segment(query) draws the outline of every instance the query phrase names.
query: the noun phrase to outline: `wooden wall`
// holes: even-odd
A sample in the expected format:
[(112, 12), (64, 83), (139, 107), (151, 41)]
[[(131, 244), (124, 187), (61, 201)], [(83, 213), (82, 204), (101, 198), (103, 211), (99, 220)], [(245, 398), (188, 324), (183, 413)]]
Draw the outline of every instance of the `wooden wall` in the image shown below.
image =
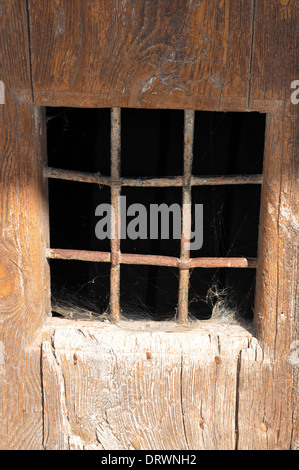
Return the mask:
[[(291, 81), (299, 79), (295, 39), (297, 9), (294, 0), (213, 0), (103, 0), (10, 0), (0, 0), (0, 79), (5, 83), (5, 104), (0, 106), (0, 439), (2, 448), (28, 449), (57, 448), (115, 448), (193, 448), (288, 449), (299, 447), (297, 402), (298, 386), (298, 226), (298, 156), (296, 149), (298, 106), (291, 103)], [(142, 356), (137, 337), (132, 343), (132, 333), (122, 326), (120, 330), (105, 330), (105, 342), (100, 328), (59, 323), (49, 319), (49, 274), (43, 251), (48, 244), (48, 221), (45, 183), (41, 174), (45, 158), (45, 123), (43, 106), (182, 108), (227, 111), (259, 111), (268, 113), (265, 152), (265, 183), (263, 187), (255, 325), (258, 343), (241, 328), (233, 334), (233, 341), (212, 326), (194, 336), (179, 334), (179, 343), (172, 347), (171, 336), (153, 331)], [(123, 401), (110, 403), (105, 393), (99, 394), (99, 404), (91, 402), (93, 391), (87, 386), (89, 373), (97, 391), (103, 384), (115, 394), (123, 393)], [(121, 370), (112, 365), (116, 359), (120, 361), (131, 358)], [(104, 358), (109, 370), (104, 378), (100, 373)], [(170, 398), (162, 405), (159, 400), (162, 392)], [(230, 405), (223, 414), (225, 392)], [(113, 340), (121, 332), (121, 348)], [(231, 385), (224, 380), (227, 374), (232, 374)], [(176, 435), (168, 436), (171, 427), (176, 427)], [(62, 382), (65, 388), (62, 397), (58, 390)], [(218, 397), (210, 396), (216, 386)], [(119, 377), (123, 382), (123, 389), (118, 388)], [(150, 388), (141, 391), (141, 382)], [(134, 440), (131, 430), (134, 415)], [(160, 389), (153, 392), (158, 382)]]

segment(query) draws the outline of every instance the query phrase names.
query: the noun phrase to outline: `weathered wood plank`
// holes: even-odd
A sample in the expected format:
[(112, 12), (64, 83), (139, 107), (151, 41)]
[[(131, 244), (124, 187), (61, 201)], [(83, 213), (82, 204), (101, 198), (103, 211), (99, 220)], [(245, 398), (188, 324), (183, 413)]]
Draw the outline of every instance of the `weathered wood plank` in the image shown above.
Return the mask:
[[(283, 108), (280, 113), (268, 116), (264, 160), (264, 182), (262, 191), (257, 278), (257, 285), (255, 315), (255, 324), (257, 335), (266, 357), (271, 358), (273, 370), (266, 381), (261, 380), (265, 387), (261, 389), (261, 395), (266, 404), (271, 400), (277, 403), (276, 408), (272, 406), (264, 408), (268, 421), (275, 423), (278, 419), (279, 439), (275, 440), (273, 435), (272, 445), (268, 436), (268, 445), (285, 447), (290, 445), (291, 439), (295, 439), (294, 434), (297, 427), (289, 421), (295, 416), (296, 403), (298, 398), (298, 389), (295, 385), (298, 365), (293, 364), (289, 361), (292, 345), (296, 344), (298, 336), (298, 292), (299, 272), (298, 265), (299, 213), (298, 209), (299, 191), (299, 163), (296, 152), (296, 123), (295, 116), (290, 116)], [(283, 444), (283, 434), (286, 439)]]
[(298, 263), (299, 213), (298, 209), (299, 191), (298, 187), (299, 175), (299, 164), (296, 147), (296, 116), (289, 116), (282, 111), (268, 116), (264, 162), (264, 179), (269, 183), (263, 184), (260, 229), (259, 252), (259, 260), (257, 274), (257, 282), (258, 290), (256, 298), (256, 312), (255, 321), (259, 339), (266, 353), (275, 358), (285, 360), (290, 354), (290, 345), (296, 338), (298, 319), (297, 293), (299, 280)]
[(208, 335), (199, 337), (195, 347), (190, 352), (185, 348), (183, 363), (182, 389), (185, 427), (190, 449), (228, 450), (235, 449), (237, 437), (236, 430), (238, 390), (238, 365), (240, 350), (251, 348), (251, 337), (236, 338), (228, 333), (227, 335)]
[(49, 303), (45, 294), (45, 288), (49, 287), (48, 266), (45, 260), (45, 251), (48, 234), (45, 228), (47, 224), (47, 204), (44, 178), (42, 173), (45, 155), (45, 142), (44, 113), (38, 108), (31, 105), (15, 103), (7, 97), (6, 104), (0, 108), (0, 135), (2, 151), (0, 163), (0, 196), (1, 262), (0, 266), (1, 272), (0, 297), (1, 307), (0, 318), (4, 329), (11, 328), (10, 333), (12, 337), (5, 336), (4, 341), (11, 343), (9, 357), (12, 362), (17, 362), (20, 349), (33, 340), (35, 331), (42, 326)]
[(265, 349), (265, 353), (273, 356), (288, 355), (290, 350), (290, 343), (296, 339), (294, 326), (297, 320), (297, 301), (296, 294), (298, 287), (299, 276), (298, 271), (298, 253), (299, 219), (298, 205), (299, 193), (298, 187), (299, 175), (299, 162), (296, 154), (295, 129), (295, 119), (284, 114), (283, 109), (282, 112), (267, 116), (267, 125), (264, 158), (264, 182), (262, 190), (261, 215), (260, 219), (256, 306), (255, 323), (259, 339)]
[[(240, 362), (238, 412), (238, 448), (246, 450), (287, 450), (298, 447), (297, 433), (298, 429), (298, 416), (293, 420), (294, 401), (291, 393), (293, 385), (289, 361), (278, 360), (274, 362), (262, 356), (262, 349), (241, 351)], [(293, 388), (294, 394), (298, 394), (298, 389)]]
[[(298, 266), (299, 212), (298, 208), (299, 192), (299, 163), (296, 143), (299, 107), (291, 103), (291, 82), (297, 78), (298, 66), (298, 54), (296, 46), (296, 0), (276, 0), (272, 2), (262, 0), (255, 3), (254, 28), (250, 90), (250, 106), (256, 106), (260, 100), (281, 100), (282, 104), (280, 111), (267, 117), (267, 128), (264, 161), (264, 183), (262, 194), (255, 317), (257, 335), (265, 356), (270, 361), (268, 368), (262, 367), (259, 360), (255, 366), (250, 361), (247, 366), (256, 370), (255, 388), (251, 386), (245, 394), (241, 391), (240, 398), (240, 428), (245, 433), (240, 438), (240, 444), (245, 448), (295, 448), (298, 444), (298, 373), (299, 360), (296, 364), (290, 360), (298, 339), (298, 287), (299, 277)], [(250, 395), (255, 413), (252, 420), (248, 422)], [(246, 366), (246, 353), (241, 352), (244, 362), (243, 381), (249, 372)]]
[[(134, 330), (125, 325), (90, 326), (80, 321), (80, 326), (70, 323), (54, 327), (51, 336), (53, 350), (44, 341), (44, 348), (49, 353), (42, 356), (43, 368), (48, 373), (43, 378), (43, 389), (46, 396), (44, 413), (47, 424), (45, 428), (48, 445), (52, 442), (55, 448), (65, 448), (70, 435), (80, 439), (84, 446), (99, 446), (105, 449), (235, 449), (235, 438), (236, 402), (239, 351), (251, 347), (251, 334), (240, 327), (229, 328), (225, 325), (214, 325), (191, 329), (155, 327)], [(67, 426), (59, 416), (68, 416)]]
[[(0, 376), (0, 391), (1, 395), (0, 402), (0, 438), (0, 450), (35, 450), (42, 449), (43, 421), (40, 369), (40, 348), (32, 348), (30, 349), (22, 350), (19, 355), (19, 362), (13, 365), (9, 359), (9, 349), (6, 353), (5, 359)], [(9, 330), (5, 333), (9, 338)]]
[(222, 109), (233, 107), (243, 109), (247, 107), (248, 99), (251, 41), (253, 10), (253, 0), (240, 0), (237, 6), (228, 1), (158, 0), (135, 0), (131, 2), (112, 0), (91, 2), (63, 0), (52, 2), (45, 0), (29, 0), (30, 28), (31, 36), (34, 92), (36, 103), (42, 105), (97, 106), (197, 108), (207, 106)]
[[(262, 349), (254, 337), (242, 328), (216, 324), (200, 325), (196, 328), (182, 331), (178, 328), (157, 326), (153, 329), (142, 322), (142, 330), (123, 324), (119, 326), (106, 324), (101, 326), (95, 322), (80, 322), (64, 321), (60, 324), (55, 319), (46, 333), (54, 348), (48, 347), (49, 355), (43, 355), (43, 369), (50, 371), (43, 379), (43, 390), (47, 395), (44, 412), (46, 422), (51, 421), (45, 428), (48, 444), (55, 441), (55, 448), (69, 447), (68, 442), (79, 442), (84, 449), (93, 448), (111, 450), (138, 449), (171, 450), (238, 449), (242, 450), (285, 449), (298, 446), (297, 439), (292, 444), (292, 401), (289, 392), (293, 385), (289, 382), (288, 365), (264, 356)], [(57, 414), (67, 416), (67, 425), (62, 425), (62, 419), (54, 418)], [(60, 381), (61, 387), (55, 382), (58, 375)], [(50, 344), (45, 340), (44, 349)]]
[(20, 103), (28, 102), (32, 102), (32, 93), (30, 73), (29, 47), (27, 17), (26, 0), (12, 0), (10, 1), (0, 0), (0, 78), (4, 83), (6, 92), (13, 97), (18, 99)]
[(292, 81), (298, 78), (298, 51), (296, 45), (296, 18), (297, 14), (296, 7), (296, 0), (273, 0), (270, 2), (267, 0), (255, 0), (253, 39), (251, 76), (250, 85), (250, 103), (253, 107), (255, 101), (264, 100), (281, 100), (289, 104), (291, 91), (290, 87)]
[(47, 236), (43, 229), (46, 225), (47, 213), (44, 197), (44, 183), (42, 173), (44, 153), (44, 143), (39, 139), (43, 133), (43, 113), (31, 105), (17, 103), (7, 95), (5, 105), (0, 107), (0, 140), (2, 149), (0, 163), (0, 310), (0, 340), (3, 344), (5, 361), (3, 374), (4, 388), (2, 397), (4, 434), (1, 444), (5, 448), (40, 447), (42, 441), (38, 442), (37, 433), (42, 431), (42, 410), (39, 351), (26, 352), (26, 348), (35, 338), (37, 330), (42, 326), (49, 307), (49, 275), (44, 254)]
[[(44, 418), (44, 439), (43, 446), (45, 450), (69, 450), (71, 443), (75, 444), (75, 449), (78, 444), (81, 449), (80, 438), (71, 435), (71, 430), (68, 416), (65, 392), (65, 384), (61, 369), (58, 364), (49, 342), (45, 341), (42, 345), (42, 371)], [(52, 432), (53, 426), (57, 430), (57, 434)]]
[(27, 348), (35, 338), (36, 332), (43, 324), (48, 304), (46, 300), (49, 287), (49, 281), (43, 251), (47, 242), (47, 212), (45, 200), (45, 189), (42, 171), (45, 154), (44, 116), (42, 111), (32, 105), (26, 2), (22, 0), (0, 1), (0, 40), (1, 44), (0, 79), (5, 83), (5, 104), (0, 106), (0, 300), (0, 330), (1, 358), (0, 387), (1, 391), (0, 410), (0, 447), (6, 449), (39, 449), (42, 445), (42, 402), (40, 372), (40, 348)]

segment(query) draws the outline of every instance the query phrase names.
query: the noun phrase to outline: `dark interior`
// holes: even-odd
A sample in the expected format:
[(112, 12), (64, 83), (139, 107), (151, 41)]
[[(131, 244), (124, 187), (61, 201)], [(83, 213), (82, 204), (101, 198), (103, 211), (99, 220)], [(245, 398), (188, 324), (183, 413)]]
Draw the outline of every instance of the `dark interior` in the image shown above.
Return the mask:
[[(265, 121), (265, 115), (256, 113), (196, 112), (195, 129), (193, 175), (262, 174)], [(191, 256), (240, 256), (257, 257), (257, 248), (260, 196), (260, 185), (192, 187), (192, 204), (203, 204), (203, 245), (201, 249), (191, 252)], [(158, 110), (122, 109), (122, 139), (121, 170), (122, 176), (174, 176), (183, 174), (183, 130), (184, 112), (179, 110)], [(48, 166), (90, 172), (99, 172), (103, 175), (110, 175), (110, 109), (47, 108)], [(95, 226), (98, 220), (94, 213), (98, 204), (110, 201), (110, 189), (104, 186), (55, 180), (49, 179), (50, 229), (51, 247), (106, 251), (110, 250), (110, 240), (98, 240), (95, 235)], [(173, 318), (176, 311), (178, 292), (178, 270), (174, 268), (121, 265), (121, 306), (123, 315), (129, 318), (149, 318), (157, 320)], [(213, 306), (219, 298), (223, 298), (238, 311), (239, 315), (248, 320), (252, 319), (255, 287), (255, 269), (202, 269), (198, 268), (191, 271), (189, 296), (191, 316), (198, 319), (210, 318)], [(109, 303), (110, 264), (51, 260), (51, 288), (54, 301), (65, 301), (100, 314), (107, 310)], [(181, 188), (123, 188), (121, 193), (127, 197), (127, 206), (135, 201), (144, 205), (181, 203)], [(159, 240), (135, 240), (125, 239), (121, 241), (121, 252), (180, 256), (180, 240)]]

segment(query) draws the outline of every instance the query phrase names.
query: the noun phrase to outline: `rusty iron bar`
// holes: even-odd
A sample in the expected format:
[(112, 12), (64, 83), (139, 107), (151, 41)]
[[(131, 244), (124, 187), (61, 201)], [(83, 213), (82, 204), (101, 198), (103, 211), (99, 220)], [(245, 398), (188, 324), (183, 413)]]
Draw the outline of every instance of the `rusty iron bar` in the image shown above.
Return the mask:
[(98, 173), (92, 173), (61, 169), (49, 167), (44, 167), (44, 177), (48, 178), (84, 183), (92, 183), (102, 185), (110, 185), (111, 177), (107, 177), (103, 176)]
[(191, 186), (202, 186), (231, 185), (256, 184), (258, 185), (263, 183), (263, 174), (254, 174), (252, 175), (233, 175), (211, 176), (203, 177), (195, 176), (191, 176)]
[[(76, 171), (45, 167), (44, 170), (44, 177), (83, 183), (89, 183), (107, 186), (119, 186), (144, 187), (179, 187), (183, 186), (183, 177), (179, 176), (175, 177), (147, 178), (114, 178), (101, 175), (98, 173), (87, 173)], [(190, 183), (191, 186), (206, 186), (225, 185), (262, 184), (263, 180), (263, 174), (255, 174), (253, 175), (233, 175), (211, 176), (202, 177), (196, 176), (191, 176)]]
[[(257, 268), (257, 258), (233, 257), (228, 258), (204, 257), (191, 258), (187, 261), (182, 262), (179, 258), (169, 256), (157, 255), (146, 255), (136, 254), (120, 253), (119, 258), (119, 264), (146, 265), (170, 267), (182, 269), (205, 268)], [(111, 253), (109, 252), (63, 249), (55, 249), (51, 248), (46, 250), (46, 258), (50, 259), (65, 260), (70, 260), (111, 263)]]
[(182, 223), (180, 257), (179, 289), (178, 298), (178, 323), (183, 324), (188, 323), (188, 313), (189, 273), (189, 268), (186, 268), (190, 258), (191, 217), (191, 181), (193, 157), (194, 124), (195, 112), (189, 110), (184, 112), (184, 169), (182, 191)]
[(63, 249), (56, 249), (50, 248), (46, 250), (46, 258), (50, 259), (65, 260), (85, 261), (92, 262), (109, 262), (110, 264), (111, 258), (111, 252), (104, 252), (83, 250)]
[[(121, 190), (121, 184), (111, 186), (111, 240), (111, 261), (110, 284), (110, 320), (117, 322), (120, 318), (120, 214), (120, 209), (119, 205)], [(121, 155), (121, 108), (111, 108), (111, 178), (115, 180), (120, 180)]]

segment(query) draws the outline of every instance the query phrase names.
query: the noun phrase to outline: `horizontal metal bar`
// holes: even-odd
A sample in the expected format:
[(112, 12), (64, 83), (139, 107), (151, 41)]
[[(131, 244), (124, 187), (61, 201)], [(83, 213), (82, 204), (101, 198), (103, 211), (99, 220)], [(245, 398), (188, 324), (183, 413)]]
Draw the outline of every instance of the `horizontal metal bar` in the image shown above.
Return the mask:
[(98, 184), (109, 185), (111, 181), (110, 177), (101, 176), (100, 174), (96, 173), (81, 172), (77, 171), (61, 169), (48, 167), (44, 167), (44, 177), (49, 178), (58, 179), (77, 182)]
[[(122, 178), (116, 179), (111, 177), (103, 176), (98, 173), (90, 173), (46, 167), (44, 169), (44, 177), (49, 178), (58, 179), (77, 182), (99, 184), (97, 185), (116, 186), (147, 187), (179, 187), (183, 186), (183, 176), (159, 178)], [(260, 184), (263, 182), (263, 174), (255, 174), (253, 175), (233, 175), (211, 176), (202, 177), (196, 176), (191, 176), (190, 183), (191, 186), (204, 186), (227, 185)]]
[(177, 177), (153, 178), (122, 178), (119, 183), (123, 186), (138, 187), (182, 187), (182, 176)]
[(211, 185), (215, 186), (216, 185), (230, 185), (263, 184), (263, 174), (255, 174), (253, 175), (235, 175), (213, 176), (204, 177), (192, 176), (191, 179), (191, 186), (197, 186), (204, 185), (202, 186), (208, 185), (207, 186)]
[(90, 251), (84, 250), (60, 249), (53, 249), (49, 248), (51, 249), (46, 249), (46, 258), (50, 259), (71, 260), (85, 261), (96, 262), (105, 262), (110, 263), (111, 259), (111, 252)]
[[(180, 261), (180, 259), (175, 257), (158, 255), (148, 255), (119, 253), (119, 262), (122, 264), (143, 265), (147, 265), (171, 267), (182, 269), (203, 268), (256, 268), (257, 264), (257, 258), (235, 257), (231, 257), (227, 258), (223, 257), (203, 257), (191, 258), (186, 261)], [(111, 253), (109, 252), (62, 249), (55, 249), (51, 248), (46, 250), (46, 257), (49, 259), (72, 260), (96, 262), (111, 262)]]

